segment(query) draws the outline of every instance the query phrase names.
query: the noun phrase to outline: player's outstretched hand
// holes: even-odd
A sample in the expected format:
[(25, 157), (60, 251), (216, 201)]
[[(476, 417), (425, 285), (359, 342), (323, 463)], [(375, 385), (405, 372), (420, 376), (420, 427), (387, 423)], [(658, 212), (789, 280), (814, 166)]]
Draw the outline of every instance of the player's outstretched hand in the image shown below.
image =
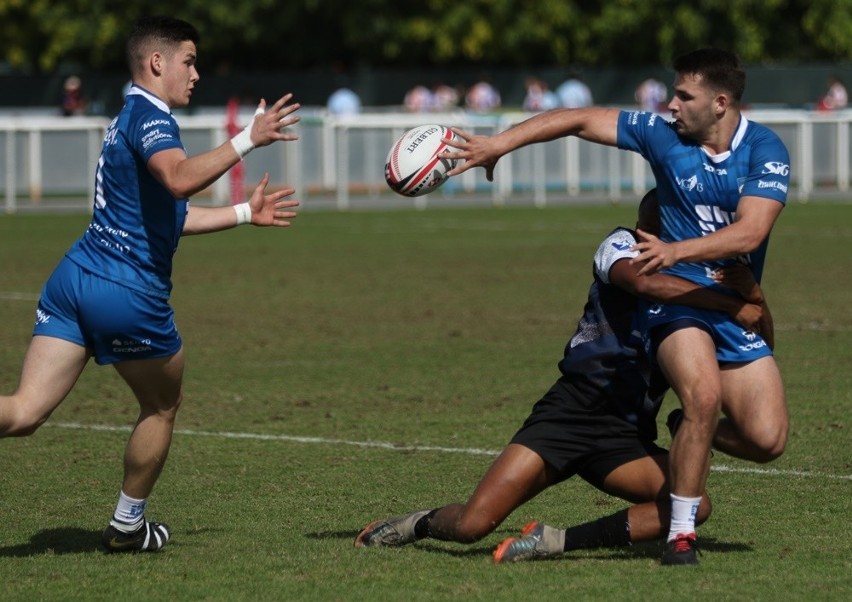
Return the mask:
[(255, 147), (266, 146), (276, 141), (293, 141), (299, 139), (295, 133), (284, 130), (300, 121), (300, 117), (293, 114), (301, 107), (299, 103), (288, 104), (293, 98), (293, 94), (289, 93), (283, 96), (267, 110), (265, 98), (261, 100), (255, 113), (251, 131), (251, 140)]
[(441, 158), (463, 161), (447, 173), (448, 177), (458, 175), (472, 168), (480, 166), (486, 170), (486, 177), (488, 181), (493, 181), (493, 173), (497, 162), (502, 154), (498, 150), (492, 136), (474, 135), (457, 128), (450, 128), (456, 135), (455, 139), (446, 141), (448, 146), (453, 147), (454, 150), (448, 150), (441, 154)]
[(248, 202), (251, 209), (251, 224), (257, 226), (272, 226), (285, 227), (291, 225), (290, 220), (297, 216), (296, 212), (287, 210), (300, 205), (298, 200), (287, 200), (283, 198), (293, 194), (295, 190), (289, 187), (267, 194), (265, 190), (269, 180), (269, 174), (265, 173), (263, 177), (255, 188)]

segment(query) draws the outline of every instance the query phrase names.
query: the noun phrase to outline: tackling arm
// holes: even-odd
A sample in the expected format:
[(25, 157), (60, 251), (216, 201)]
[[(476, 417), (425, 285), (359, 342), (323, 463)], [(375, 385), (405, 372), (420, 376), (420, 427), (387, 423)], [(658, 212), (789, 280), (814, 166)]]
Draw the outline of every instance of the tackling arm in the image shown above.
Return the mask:
[(741, 298), (720, 293), (681, 278), (664, 274), (641, 275), (635, 266), (628, 260), (622, 259), (613, 264), (609, 273), (610, 281), (617, 286), (639, 297), (661, 303), (688, 305), (700, 308), (725, 312), (744, 327), (759, 331), (764, 309), (759, 305), (748, 302)]

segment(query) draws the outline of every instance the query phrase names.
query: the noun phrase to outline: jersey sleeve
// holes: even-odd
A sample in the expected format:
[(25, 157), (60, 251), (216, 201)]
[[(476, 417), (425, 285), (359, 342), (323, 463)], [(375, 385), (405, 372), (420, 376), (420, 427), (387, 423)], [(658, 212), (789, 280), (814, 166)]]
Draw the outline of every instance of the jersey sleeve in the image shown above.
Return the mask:
[(765, 129), (757, 142), (753, 145), (748, 175), (740, 187), (740, 196), (753, 196), (767, 198), (786, 203), (790, 179), (790, 165), (789, 154), (784, 144), (771, 130)]
[(134, 126), (133, 137), (135, 149), (146, 163), (156, 153), (167, 149), (178, 148), (184, 150), (180, 137), (179, 127), (175, 119), (172, 115), (156, 111), (152, 111), (145, 114), (143, 119), (137, 120)]
[(663, 117), (656, 113), (640, 111), (623, 111), (619, 114), (617, 130), (617, 148), (637, 152), (654, 165), (658, 157), (662, 157), (677, 137), (670, 125)]
[(594, 269), (596, 274), (601, 281), (607, 284), (610, 284), (609, 272), (613, 265), (618, 261), (622, 259), (631, 259), (637, 256), (639, 252), (631, 250), (637, 241), (633, 232), (625, 228), (617, 228), (600, 244), (594, 257)]

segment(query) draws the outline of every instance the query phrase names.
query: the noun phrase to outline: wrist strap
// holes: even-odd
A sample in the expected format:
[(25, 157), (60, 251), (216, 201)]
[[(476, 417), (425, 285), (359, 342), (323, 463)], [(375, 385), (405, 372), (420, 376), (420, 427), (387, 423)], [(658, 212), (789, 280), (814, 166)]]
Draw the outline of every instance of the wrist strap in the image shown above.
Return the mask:
[(236, 214), (237, 220), (237, 225), (251, 223), (251, 218), (252, 214), (250, 206), (248, 202), (237, 204), (232, 206)]
[(258, 116), (263, 114), (264, 110), (260, 107), (258, 107), (255, 112), (251, 122), (241, 131), (233, 137), (232, 137), (230, 141), (241, 160), (244, 157), (256, 147), (255, 146), (251, 139), (251, 131), (254, 121)]

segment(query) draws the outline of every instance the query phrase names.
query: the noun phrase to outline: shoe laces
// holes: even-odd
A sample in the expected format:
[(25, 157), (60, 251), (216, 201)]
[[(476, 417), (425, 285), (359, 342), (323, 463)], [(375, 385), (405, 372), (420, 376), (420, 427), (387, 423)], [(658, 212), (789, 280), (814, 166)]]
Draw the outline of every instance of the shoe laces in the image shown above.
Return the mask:
[(673, 544), (673, 550), (676, 554), (687, 553), (693, 550), (700, 553), (694, 534), (681, 534), (675, 537)]

